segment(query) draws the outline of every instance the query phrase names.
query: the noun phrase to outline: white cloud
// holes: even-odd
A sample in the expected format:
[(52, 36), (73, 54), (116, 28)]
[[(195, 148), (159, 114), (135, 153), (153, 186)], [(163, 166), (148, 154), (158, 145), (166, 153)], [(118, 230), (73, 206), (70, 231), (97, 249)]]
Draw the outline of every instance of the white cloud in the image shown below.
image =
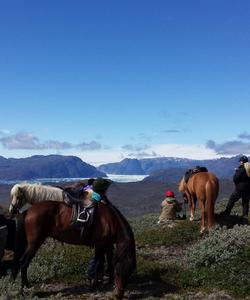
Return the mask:
[(33, 135), (34, 134), (23, 132), (19, 132), (14, 135), (1, 138), (0, 141), (2, 143), (3, 147), (10, 150), (15, 149), (42, 149), (41, 145), (38, 138)]
[(5, 129), (0, 129), (0, 135), (10, 134), (9, 133), (11, 132), (9, 130)]
[(125, 157), (122, 152), (119, 148), (111, 148), (109, 149), (104, 149), (101, 151), (87, 151), (83, 153), (84, 152), (75, 152), (71, 155), (75, 155), (81, 158), (82, 160), (95, 166), (99, 166), (99, 165), (107, 163), (116, 162), (120, 161), (125, 158)]
[(107, 163), (118, 162), (125, 158), (144, 158), (167, 157), (176, 157), (194, 159), (210, 159), (217, 158), (221, 157), (217, 155), (213, 149), (209, 149), (204, 145), (197, 145), (175, 144), (159, 144), (150, 146), (149, 147), (146, 152), (138, 152), (130, 153), (132, 152), (121, 147), (115, 147), (108, 149), (104, 149), (101, 151), (93, 151), (85, 152), (84, 154), (79, 152), (73, 154), (79, 156), (82, 160), (87, 162), (96, 166)]
[(122, 147), (123, 150), (134, 151), (141, 151), (149, 148), (149, 146), (147, 145), (137, 145), (127, 144), (123, 146)]
[(136, 145), (128, 144), (114, 147), (110, 146), (102, 145), (96, 141), (92, 141), (88, 143), (84, 142), (78, 145), (65, 142), (61, 142), (54, 140), (45, 141), (41, 142), (37, 137), (30, 133), (21, 132), (14, 135), (5, 136), (0, 138), (0, 142), (2, 145), (2, 149), (1, 154), (6, 157), (10, 157), (10, 151), (12, 157), (25, 157), (40, 154), (45, 155), (58, 153), (59, 150), (61, 155), (74, 155), (79, 157), (86, 162), (97, 166), (105, 163), (118, 162), (125, 158), (137, 158), (141, 159), (143, 158), (166, 157), (175, 157), (195, 159), (211, 159), (220, 157), (221, 153), (218, 152), (214, 144), (211, 144), (209, 148), (207, 145), (200, 145), (196, 144), (192, 145), (188, 144), (164, 144), (142, 145)]
[(84, 142), (76, 146), (81, 150), (84, 151), (93, 150), (97, 150), (101, 149), (101, 145), (100, 143), (95, 141), (91, 141), (90, 143), (86, 143)]
[(208, 147), (206, 148), (212, 149), (217, 153), (221, 155), (235, 155), (244, 153), (246, 154), (250, 154), (250, 142), (244, 142), (236, 140), (224, 142), (224, 143), (219, 144), (212, 140), (209, 140), (206, 145)]
[(178, 157), (182, 158), (199, 159), (209, 159), (216, 158), (218, 157), (216, 153), (213, 149), (208, 149), (205, 145), (193, 144), (194, 145), (186, 144), (158, 144), (152, 146), (152, 151), (156, 152), (159, 156)]
[[(55, 140), (40, 141), (38, 137), (37, 137), (31, 133), (27, 132), (19, 132), (12, 135), (6, 135), (0, 138), (0, 144), (2, 144), (3, 148), (9, 150), (44, 150), (48, 149), (55, 150), (65, 150), (74, 148), (83, 151), (97, 150), (101, 149), (101, 144), (95, 141), (92, 141), (88, 143), (84, 142), (80, 144), (76, 145), (72, 144), (68, 142), (62, 142)], [(0, 131), (0, 133), (2, 132), (4, 131)]]

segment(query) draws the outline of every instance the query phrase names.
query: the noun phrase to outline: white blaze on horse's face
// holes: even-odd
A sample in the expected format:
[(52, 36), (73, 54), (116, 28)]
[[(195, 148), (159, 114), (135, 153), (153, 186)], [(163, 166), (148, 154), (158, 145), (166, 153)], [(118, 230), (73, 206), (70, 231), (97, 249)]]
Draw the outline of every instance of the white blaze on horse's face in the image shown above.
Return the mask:
[(11, 203), (9, 208), (9, 212), (11, 213), (15, 213), (14, 212), (20, 205), (22, 201), (22, 195), (21, 188), (19, 187), (15, 187), (14, 190), (11, 191)]
[(10, 204), (9, 209), (9, 213), (12, 214), (13, 210), (13, 206), (14, 205)]

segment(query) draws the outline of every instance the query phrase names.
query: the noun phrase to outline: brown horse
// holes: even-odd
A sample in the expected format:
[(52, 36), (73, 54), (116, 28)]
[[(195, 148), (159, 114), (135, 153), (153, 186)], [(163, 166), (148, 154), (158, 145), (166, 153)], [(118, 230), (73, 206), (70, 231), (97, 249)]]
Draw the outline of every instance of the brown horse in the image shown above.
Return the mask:
[(200, 232), (203, 233), (207, 225), (210, 230), (214, 225), (214, 207), (216, 199), (218, 195), (219, 189), (219, 182), (217, 177), (213, 173), (207, 172), (201, 172), (192, 175), (189, 179), (187, 183), (185, 181), (183, 176), (179, 184), (179, 190), (182, 194), (185, 200), (189, 203), (190, 217), (190, 221), (193, 221), (196, 203), (198, 200), (198, 204), (201, 211), (201, 228)]
[(21, 268), (21, 274), (22, 286), (28, 286), (27, 269), (32, 259), (41, 245), (42, 245), (47, 237), (51, 237), (62, 242), (78, 245), (84, 245), (94, 247), (96, 255), (106, 253), (115, 246), (115, 255), (113, 260), (114, 274), (113, 272), (115, 285), (114, 293), (117, 298), (123, 297), (125, 287), (129, 277), (136, 267), (136, 256), (134, 235), (129, 224), (117, 208), (110, 204), (99, 202), (96, 211), (95, 221), (92, 228), (81, 238), (80, 232), (70, 226), (72, 209), (63, 203), (48, 201), (44, 201), (35, 204), (19, 217), (22, 221), (18, 227), (17, 236), (17, 240), (16, 263), (12, 273), (14, 280)]

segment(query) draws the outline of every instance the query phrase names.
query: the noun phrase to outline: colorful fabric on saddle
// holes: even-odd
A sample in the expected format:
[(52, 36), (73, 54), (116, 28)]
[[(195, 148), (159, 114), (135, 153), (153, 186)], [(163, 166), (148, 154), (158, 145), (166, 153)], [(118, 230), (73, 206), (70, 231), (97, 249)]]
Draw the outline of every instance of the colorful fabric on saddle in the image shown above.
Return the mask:
[(85, 185), (83, 189), (86, 191), (92, 190), (92, 187), (94, 186), (90, 185), (86, 185), (86, 187)]
[(205, 167), (197, 166), (193, 168), (188, 170), (185, 174), (184, 177), (185, 182), (187, 183), (191, 176), (197, 173), (204, 172), (208, 172), (207, 168)]
[(94, 191), (93, 191), (91, 196), (92, 200), (96, 201), (100, 201), (102, 198), (102, 196), (98, 193)]

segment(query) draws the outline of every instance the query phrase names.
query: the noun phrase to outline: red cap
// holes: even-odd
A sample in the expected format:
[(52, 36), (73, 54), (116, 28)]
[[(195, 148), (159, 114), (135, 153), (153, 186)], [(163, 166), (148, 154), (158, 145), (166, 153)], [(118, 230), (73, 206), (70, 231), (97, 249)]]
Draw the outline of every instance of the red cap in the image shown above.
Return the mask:
[(174, 197), (174, 193), (171, 191), (166, 191), (165, 195), (168, 197)]

